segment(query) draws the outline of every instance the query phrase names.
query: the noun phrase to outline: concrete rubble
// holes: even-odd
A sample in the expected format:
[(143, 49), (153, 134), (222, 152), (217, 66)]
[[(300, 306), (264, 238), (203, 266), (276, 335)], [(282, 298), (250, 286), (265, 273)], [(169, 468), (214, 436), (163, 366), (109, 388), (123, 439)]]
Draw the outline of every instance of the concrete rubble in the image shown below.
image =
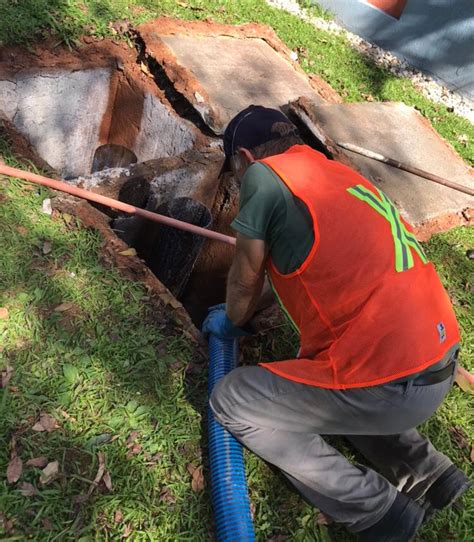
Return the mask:
[(420, 237), (426, 239), (433, 233), (471, 222), (474, 208), (474, 197), (432, 182), (412, 174), (337, 147), (336, 142), (351, 143), (446, 178), (461, 185), (474, 188), (474, 172), (434, 130), (428, 121), (414, 109), (401, 103), (374, 103), (322, 104), (302, 99), (296, 105), (296, 111), (303, 112), (303, 117), (327, 147), (332, 150), (336, 158), (354, 168), (380, 188), (392, 199), (403, 215), (415, 228)]

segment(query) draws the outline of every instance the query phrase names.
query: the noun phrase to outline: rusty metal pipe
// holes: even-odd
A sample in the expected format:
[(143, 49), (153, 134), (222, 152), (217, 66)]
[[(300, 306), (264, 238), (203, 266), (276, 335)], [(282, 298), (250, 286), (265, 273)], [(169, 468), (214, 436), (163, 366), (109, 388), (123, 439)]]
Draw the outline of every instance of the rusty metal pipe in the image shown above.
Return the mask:
[(345, 149), (363, 156), (389, 165), (393, 167), (413, 174), (439, 184), (464, 193), (474, 196), (474, 189), (454, 182), (406, 163), (400, 162), (394, 159), (350, 143), (337, 142), (337, 145)]
[(101, 195), (70, 185), (64, 181), (60, 181), (8, 166), (0, 162), (0, 174), (18, 178), (37, 184), (45, 186), (90, 201), (104, 205), (133, 215), (137, 215), (155, 222), (161, 223), (182, 230), (202, 236), (209, 239), (226, 243), (232, 245), (236, 245), (236, 239), (232, 237), (185, 222), (165, 216)]

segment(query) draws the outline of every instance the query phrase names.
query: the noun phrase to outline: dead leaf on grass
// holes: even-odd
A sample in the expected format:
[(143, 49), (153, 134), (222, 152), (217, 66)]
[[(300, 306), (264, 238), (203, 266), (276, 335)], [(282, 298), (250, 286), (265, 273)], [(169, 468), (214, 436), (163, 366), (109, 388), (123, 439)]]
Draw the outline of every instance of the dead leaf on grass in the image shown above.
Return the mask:
[(117, 523), (121, 523), (123, 520), (123, 514), (121, 510), (119, 509), (118, 508), (115, 512), (114, 517), (114, 522)]
[(132, 532), (132, 527), (130, 523), (127, 523), (125, 526), (124, 531), (122, 537), (123, 538), (128, 538)]
[(0, 319), (5, 320), (3, 319), (8, 319), (9, 313), (8, 309), (4, 307), (0, 307)]
[(28, 232), (27, 228), (26, 228), (23, 226), (17, 226), (16, 229), (19, 234), (23, 236), (26, 236)]
[(454, 427), (449, 427), (448, 430), (452, 438), (452, 439), (459, 448), (462, 449), (468, 448), (468, 442), (467, 437), (462, 428), (457, 426), (452, 426)]
[(59, 472), (59, 461), (55, 461), (49, 463), (42, 471), (40, 478), (40, 482), (43, 486), (47, 484), (56, 478)]
[(112, 485), (111, 476), (109, 471), (106, 471), (103, 476), (103, 481), (105, 486), (109, 492), (111, 492), (113, 488)]
[(126, 20), (119, 20), (114, 22), (110, 22), (108, 26), (111, 30), (113, 34), (117, 34), (119, 35), (124, 34), (129, 31), (130, 27), (130, 21)]
[(54, 308), (54, 311), (57, 312), (64, 312), (70, 310), (74, 307), (74, 304), (72, 303), (62, 303)]
[(164, 486), (161, 490), (160, 495), (160, 501), (165, 502), (169, 504), (173, 504), (176, 503), (176, 498), (168, 487)]
[(3, 389), (7, 387), (12, 377), (13, 373), (13, 369), (11, 366), (7, 365), (1, 372), (1, 388), (4, 388)]
[(49, 433), (55, 430), (60, 427), (57, 421), (53, 417), (46, 413), (42, 413), (39, 420), (32, 428), (33, 431), (39, 432), (43, 432), (45, 431)]
[(13, 528), (14, 524), (13, 520), (8, 518), (4, 514), (0, 512), (0, 526), (4, 532), (5, 534), (9, 534)]
[(89, 500), (89, 496), (87, 495), (78, 495), (74, 497), (73, 498), (73, 502), (75, 505), (79, 505), (79, 506), (85, 503)]
[(199, 492), (204, 489), (204, 485), (203, 466), (196, 466), (191, 463), (186, 466), (188, 472), (192, 475), (192, 480), (191, 484), (193, 492)]
[(74, 417), (69, 415), (65, 410), (59, 410), (60, 413), (64, 418), (72, 423), (76, 423), (78, 421)]
[(157, 453), (153, 455), (148, 459), (147, 460), (147, 466), (152, 467), (157, 463), (161, 461), (162, 457), (162, 453)]
[(29, 460), (26, 462), (26, 466), (29, 466), (43, 468), (48, 464), (48, 459), (45, 457), (36, 457), (38, 458), (33, 458)]
[(461, 389), (465, 392), (470, 394), (474, 394), (474, 375), (470, 373), (464, 368), (459, 366), (457, 370), (455, 381)]
[(137, 431), (132, 431), (128, 437), (126, 441), (126, 446), (129, 447), (133, 444), (139, 435), (139, 432)]
[(47, 255), (51, 253), (52, 251), (52, 243), (49, 241), (45, 241), (43, 244), (42, 249), (42, 253), (45, 255)]
[(30, 497), (38, 495), (38, 490), (31, 483), (27, 482), (23, 482), (19, 485), (20, 493), (25, 497)]
[(90, 497), (101, 481), (104, 475), (105, 471), (105, 456), (102, 452), (98, 452), (98, 460), (99, 464), (97, 472), (95, 477), (88, 490), (87, 498), (88, 497)]
[(126, 455), (127, 460), (128, 459), (130, 459), (134, 456), (139, 454), (142, 450), (142, 446), (139, 444), (134, 444), (130, 446)]
[(472, 445), (470, 456), (471, 461), (474, 463), (474, 442)]
[(42, 518), (42, 525), (45, 530), (51, 530), (53, 527), (51, 520), (48, 519), (50, 518)]
[(21, 476), (23, 469), (23, 463), (21, 459), (17, 456), (15, 452), (12, 456), (7, 468), (6, 474), (8, 483), (16, 483)]

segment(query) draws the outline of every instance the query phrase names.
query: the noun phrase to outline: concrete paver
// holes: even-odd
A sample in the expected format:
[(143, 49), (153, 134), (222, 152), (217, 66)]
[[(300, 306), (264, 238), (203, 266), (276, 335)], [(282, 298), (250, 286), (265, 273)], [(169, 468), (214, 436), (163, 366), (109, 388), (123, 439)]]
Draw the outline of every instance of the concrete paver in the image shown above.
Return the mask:
[[(324, 105), (306, 102), (306, 113), (323, 136), (328, 137), (334, 142), (345, 142), (360, 146), (443, 177), (465, 186), (474, 187), (474, 172), (435, 131), (428, 122), (416, 110), (401, 103), (369, 103), (335, 104)], [(378, 186), (395, 202), (407, 220), (416, 226), (434, 221), (440, 217), (457, 214), (474, 207), (474, 197), (440, 185), (401, 170), (345, 150), (339, 149), (359, 172)]]
[(323, 103), (322, 95), (327, 94), (330, 100), (337, 101), (338, 95), (320, 80), (310, 79), (291, 59), (291, 53), (268, 28), (255, 25), (233, 27), (225, 25), (181, 24), (175, 27), (168, 21), (157, 20), (139, 27), (140, 35), (144, 41), (147, 53), (161, 65), (177, 91), (186, 97), (210, 128), (217, 134), (222, 134), (229, 120), (243, 109), (252, 104), (258, 104), (276, 108), (281, 108), (302, 95), (316, 102)]

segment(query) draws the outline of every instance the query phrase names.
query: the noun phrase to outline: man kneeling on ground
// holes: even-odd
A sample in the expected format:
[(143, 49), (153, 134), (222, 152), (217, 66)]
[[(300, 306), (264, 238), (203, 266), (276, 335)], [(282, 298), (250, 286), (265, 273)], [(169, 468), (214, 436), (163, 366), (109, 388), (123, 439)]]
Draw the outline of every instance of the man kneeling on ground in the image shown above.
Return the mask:
[[(300, 349), (296, 359), (237, 368), (218, 383), (209, 401), (218, 421), (244, 445), (280, 469), (309, 502), (368, 542), (408, 542), (431, 512), (452, 505), (471, 485), (467, 477), (414, 428), (433, 415), (453, 384), (460, 338), (457, 322), (447, 294), (411, 229), (385, 194), (358, 173), (303, 144), (294, 125), (279, 111), (252, 105), (230, 121), (224, 136), (224, 151), (237, 178), (241, 180), (240, 211), (232, 225), (237, 232), (237, 246), (228, 281), (225, 308), (211, 309), (202, 331), (224, 338), (240, 336), (257, 305), (266, 271), (282, 307), (300, 335)], [(351, 463), (319, 435), (344, 435), (379, 471)]]

